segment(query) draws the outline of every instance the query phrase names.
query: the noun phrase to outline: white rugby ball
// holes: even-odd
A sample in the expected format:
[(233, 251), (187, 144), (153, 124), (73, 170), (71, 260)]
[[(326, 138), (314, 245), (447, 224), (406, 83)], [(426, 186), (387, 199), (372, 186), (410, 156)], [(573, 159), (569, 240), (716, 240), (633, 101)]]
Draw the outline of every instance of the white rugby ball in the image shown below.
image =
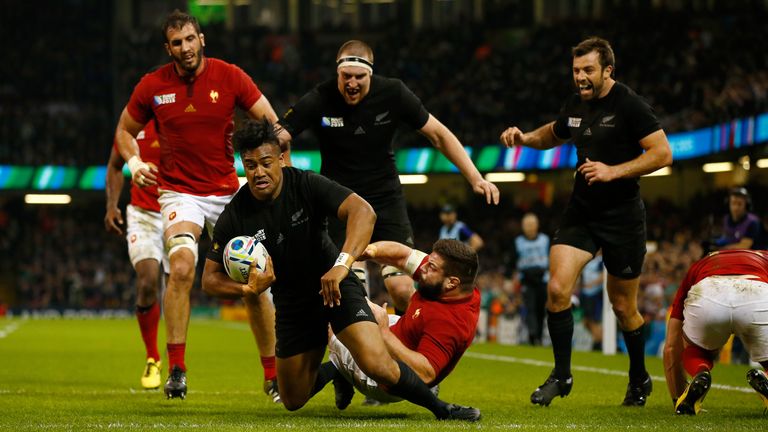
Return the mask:
[(249, 236), (238, 236), (231, 239), (226, 245), (223, 258), (225, 270), (229, 277), (237, 282), (244, 283), (248, 282), (249, 272), (249, 268), (252, 262), (256, 260), (256, 267), (260, 272), (265, 270), (268, 253), (262, 243)]

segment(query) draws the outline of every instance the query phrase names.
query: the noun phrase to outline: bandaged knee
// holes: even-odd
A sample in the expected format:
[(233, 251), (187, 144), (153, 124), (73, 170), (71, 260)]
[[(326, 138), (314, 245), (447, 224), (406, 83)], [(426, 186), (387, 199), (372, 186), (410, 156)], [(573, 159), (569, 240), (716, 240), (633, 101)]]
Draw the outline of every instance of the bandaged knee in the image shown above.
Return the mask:
[(166, 243), (166, 248), (169, 259), (175, 253), (184, 248), (189, 249), (193, 254), (195, 264), (198, 259), (198, 243), (195, 236), (191, 233), (186, 232), (174, 235), (169, 238)]

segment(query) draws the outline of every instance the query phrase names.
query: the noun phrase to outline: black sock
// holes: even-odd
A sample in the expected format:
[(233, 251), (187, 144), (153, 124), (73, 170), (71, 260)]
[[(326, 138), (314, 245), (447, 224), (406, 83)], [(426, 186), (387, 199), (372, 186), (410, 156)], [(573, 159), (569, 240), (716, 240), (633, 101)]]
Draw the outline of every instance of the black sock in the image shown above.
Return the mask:
[(644, 324), (632, 331), (623, 331), (624, 338), (630, 362), (629, 372), (630, 382), (638, 382), (644, 380), (647, 375), (644, 359), (645, 350)]
[(439, 399), (431, 392), (429, 388), (416, 374), (410, 367), (401, 361), (397, 361), (400, 368), (400, 377), (396, 385), (388, 387), (388, 392), (396, 396), (400, 397), (420, 406), (424, 407), (431, 411), (438, 419), (445, 419), (448, 415), (447, 404)]
[(555, 363), (555, 375), (557, 379), (565, 380), (571, 376), (570, 364), (571, 362), (572, 342), (574, 327), (572, 308), (567, 309), (559, 312), (548, 312), (548, 316), (547, 320), (553, 351)]
[(321, 390), (339, 374), (337, 369), (333, 363), (329, 361), (328, 362), (322, 363), (318, 369), (317, 377), (312, 390), (310, 396), (311, 397)]
[(137, 312), (142, 314), (146, 313), (152, 309), (154, 307), (155, 303), (153, 303), (147, 306), (141, 306), (137, 304), (136, 306), (136, 310)]

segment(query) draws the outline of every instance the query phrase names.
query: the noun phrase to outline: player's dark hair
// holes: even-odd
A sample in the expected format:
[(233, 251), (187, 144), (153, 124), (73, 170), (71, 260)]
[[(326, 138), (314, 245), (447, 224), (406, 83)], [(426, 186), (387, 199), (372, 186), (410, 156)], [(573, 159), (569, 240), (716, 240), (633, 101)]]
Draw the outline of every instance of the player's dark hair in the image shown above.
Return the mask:
[(344, 54), (351, 56), (356, 56), (365, 58), (369, 59), (371, 63), (374, 63), (374, 56), (373, 51), (369, 45), (362, 41), (358, 40), (349, 40), (342, 45), (337, 53), (336, 59), (338, 60)]
[(186, 24), (192, 24), (197, 34), (201, 34), (201, 29), (198, 20), (193, 16), (179, 10), (180, 9), (176, 9), (168, 15), (161, 27), (163, 40), (168, 41), (167, 33), (169, 29), (181, 30)]
[(615, 71), (615, 58), (614, 53), (610, 44), (607, 40), (596, 36), (592, 36), (584, 40), (574, 47), (572, 49), (572, 53), (573, 57), (580, 57), (594, 51), (598, 52), (600, 65), (604, 70), (607, 66), (611, 66)]
[(477, 253), (468, 245), (460, 241), (453, 239), (441, 239), (434, 243), (433, 248), (433, 252), (437, 253), (443, 258), (444, 262), (443, 270), (446, 276), (454, 276), (460, 279), (462, 287), (462, 291), (467, 291), (473, 288), (479, 265)]
[(272, 144), (280, 147), (279, 141), (274, 126), (266, 117), (261, 120), (253, 120), (249, 119), (244, 121), (240, 128), (234, 133), (233, 140), (236, 146), (241, 153), (255, 149), (266, 144)]

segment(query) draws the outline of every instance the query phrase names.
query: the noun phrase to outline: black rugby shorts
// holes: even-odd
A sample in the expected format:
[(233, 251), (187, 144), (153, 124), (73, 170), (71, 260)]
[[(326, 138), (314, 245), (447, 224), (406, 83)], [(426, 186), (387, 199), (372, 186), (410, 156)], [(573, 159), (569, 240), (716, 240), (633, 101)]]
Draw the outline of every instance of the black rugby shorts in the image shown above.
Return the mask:
[(644, 202), (640, 199), (617, 204), (604, 205), (584, 204), (572, 199), (566, 209), (560, 226), (553, 237), (552, 244), (565, 244), (595, 254), (602, 248), (604, 262), (607, 272), (613, 276), (623, 279), (634, 279), (640, 275), (646, 251), (646, 215)]
[(365, 298), (366, 294), (361, 282), (355, 277), (348, 277), (340, 283), (341, 299), (341, 304), (332, 308), (323, 305), (321, 295), (316, 291), (291, 300), (279, 295), (279, 293), (274, 294), (276, 310), (276, 357), (285, 358), (317, 349), (323, 349), (328, 343), (328, 324), (330, 323), (334, 333), (338, 333), (353, 323), (367, 321), (376, 323), (374, 316)]

